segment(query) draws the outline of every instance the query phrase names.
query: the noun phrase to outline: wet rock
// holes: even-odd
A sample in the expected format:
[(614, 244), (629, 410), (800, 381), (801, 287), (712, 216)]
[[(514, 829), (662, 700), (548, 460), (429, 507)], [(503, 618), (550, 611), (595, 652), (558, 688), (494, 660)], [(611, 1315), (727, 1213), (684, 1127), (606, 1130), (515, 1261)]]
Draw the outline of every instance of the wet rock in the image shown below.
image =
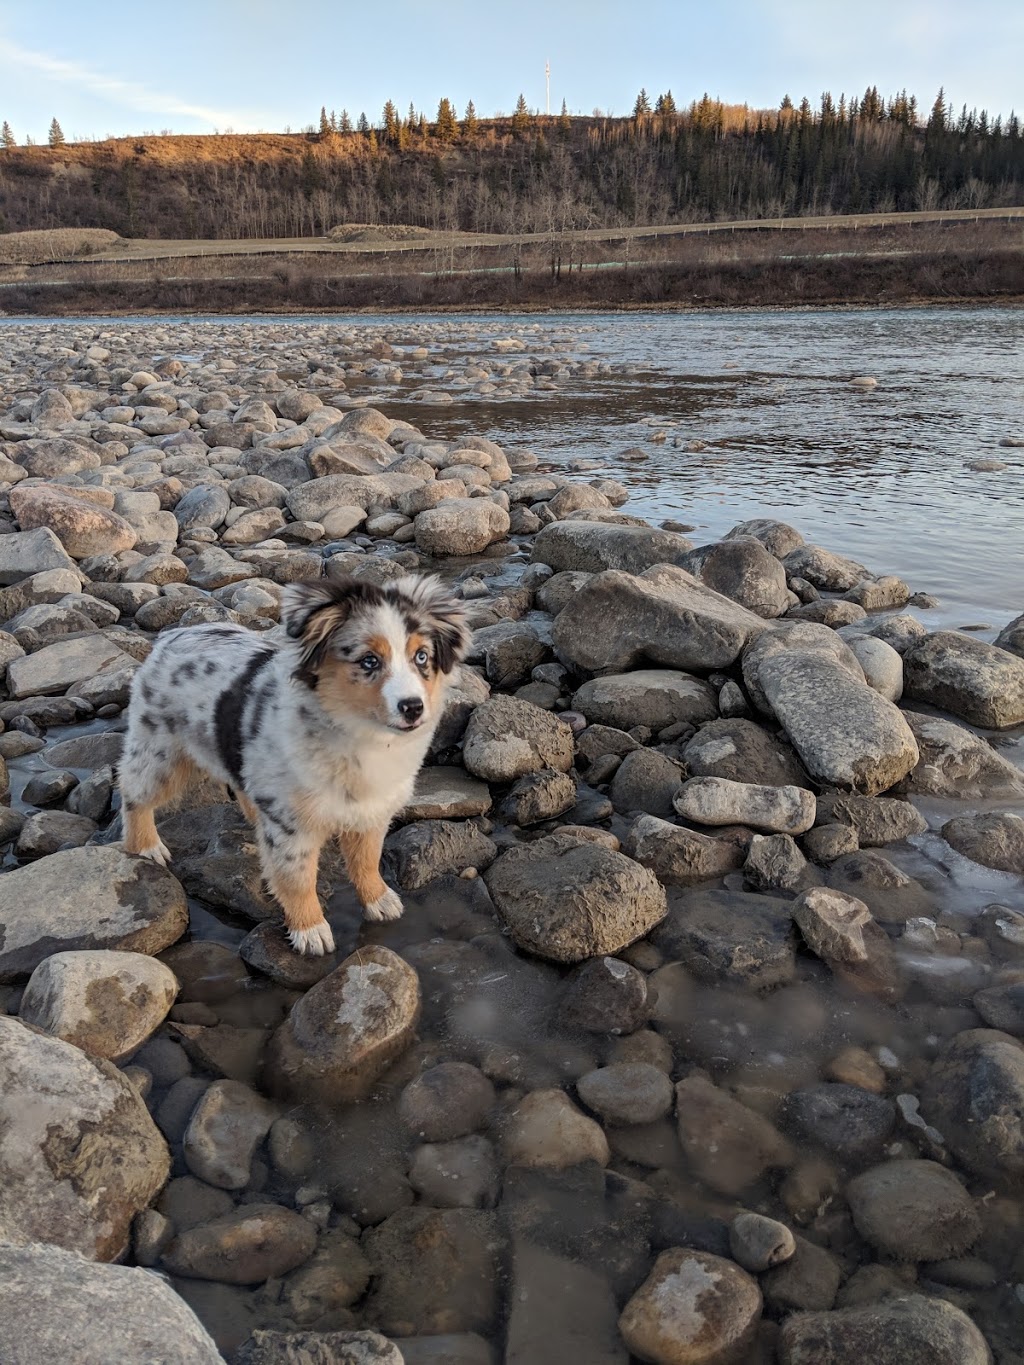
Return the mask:
[(0, 1242), (0, 1359), (34, 1365), (64, 1365), (70, 1360), (92, 1365), (107, 1361), (149, 1361), (156, 1365), (222, 1365), (223, 1358), (191, 1309), (159, 1277), (140, 1269), (94, 1263), (60, 1247), (35, 1243), (19, 1246)]
[(978, 992), (973, 999), (973, 1006), (989, 1027), (1024, 1039), (1024, 982), (1016, 981), (1005, 985), (993, 986)]
[(316, 1247), (317, 1232), (310, 1221), (280, 1204), (245, 1204), (221, 1217), (180, 1232), (162, 1258), (162, 1267), (173, 1274), (231, 1284), (257, 1284), (286, 1274), (308, 1260)]
[(1007, 651), (954, 631), (939, 631), (931, 634), (910, 648), (904, 656), (906, 696), (915, 700), (928, 702), (972, 724), (994, 729), (1004, 729), (1024, 722), (1024, 661)]
[(847, 825), (856, 831), (859, 847), (875, 847), (897, 842), (925, 832), (928, 827), (927, 822), (910, 802), (889, 798), (860, 796), (853, 794), (826, 793), (818, 798), (818, 818), (828, 822)]
[(788, 901), (765, 896), (727, 891), (703, 891), (673, 895), (667, 919), (651, 934), (651, 941), (671, 960), (681, 961), (700, 981), (744, 986), (756, 990), (768, 990), (794, 979), (796, 968), (795, 940)]
[(423, 1072), (405, 1087), (399, 1101), (399, 1115), (406, 1127), (421, 1140), (428, 1142), (445, 1142), (477, 1131), (486, 1124), (495, 1103), (495, 1092), (491, 1082), (477, 1067), (461, 1062), (449, 1062), (433, 1067)]
[(262, 1027), (239, 1027), (222, 1023), (210, 1026), (173, 1022), (167, 1025), (169, 1034), (179, 1041), (192, 1062), (199, 1068), (214, 1075), (249, 1084), (254, 1082), (262, 1064), (264, 1050), (268, 1039), (268, 1031)]
[(671, 669), (641, 669), (628, 673), (603, 676), (585, 683), (572, 697), (573, 708), (583, 713), (590, 723), (628, 730), (640, 724), (656, 732), (680, 721), (696, 725), (715, 718), (719, 712), (715, 691), (704, 681)]
[(165, 952), (162, 960), (174, 972), (181, 986), (179, 1004), (199, 1002), (214, 1004), (228, 1000), (245, 990), (249, 977), (236, 952), (224, 944), (206, 940), (195, 939), (177, 944)]
[(1024, 1044), (1000, 1031), (977, 1029), (958, 1034), (939, 1055), (920, 1095), (923, 1118), (941, 1132), (949, 1147), (968, 1170), (1002, 1187), (1019, 1181), (1024, 1171)]
[(552, 636), (557, 654), (573, 666), (597, 673), (619, 673), (647, 662), (679, 670), (727, 668), (734, 663), (750, 640), (764, 629), (764, 620), (711, 590), (683, 570), (660, 564), (637, 577), (617, 571), (596, 574), (577, 592), (555, 620)]
[(830, 885), (864, 901), (882, 924), (901, 924), (911, 917), (926, 915), (934, 908), (932, 900), (921, 885), (881, 854), (873, 850), (862, 850), (837, 858), (828, 869), (828, 880)]
[(762, 1297), (756, 1281), (729, 1260), (687, 1249), (670, 1249), (659, 1255), (651, 1275), (628, 1302), (619, 1320), (620, 1334), (634, 1357), (664, 1365), (711, 1365), (744, 1358), (754, 1339), (762, 1309)]
[(188, 910), (183, 890), (171, 873), (147, 860), (131, 857), (114, 847), (85, 847), (57, 853), (32, 866), (8, 872), (0, 881), (0, 921), (6, 929), (0, 953), (0, 981), (10, 981), (29, 975), (43, 959), (58, 951), (110, 948), (154, 955), (177, 940), (188, 927)]
[(482, 553), (490, 545), (506, 536), (510, 528), (509, 514), (498, 504), (487, 498), (448, 499), (435, 507), (420, 512), (415, 519), (415, 535), (417, 547), (425, 553), (437, 557), (472, 555)]
[(370, 1279), (370, 1266), (357, 1241), (339, 1228), (322, 1235), (312, 1257), (299, 1268), (287, 1276), (281, 1287), (281, 1303), (288, 1317), (300, 1326), (312, 1326), (352, 1304), (362, 1296)]
[(867, 578), (858, 583), (846, 593), (847, 600), (857, 603), (867, 612), (886, 611), (901, 607), (908, 602), (911, 595), (909, 586), (896, 576), (887, 575), (876, 578)]
[(645, 975), (619, 958), (605, 956), (592, 958), (575, 970), (567, 980), (559, 1002), (559, 1018), (567, 1028), (597, 1033), (627, 1034), (639, 1028), (648, 1019), (647, 988)]
[(854, 897), (829, 888), (812, 888), (797, 898), (792, 907), (793, 918), (810, 949), (827, 962), (862, 963), (868, 960), (868, 949), (865, 943), (864, 927), (873, 922), (868, 906)]
[(492, 686), (510, 690), (529, 682), (533, 669), (549, 658), (549, 648), (541, 639), (535, 627), (525, 622), (508, 620), (477, 630), (474, 635), (472, 649), (469, 659), (473, 664), (483, 661), (486, 678)]
[(513, 697), (499, 696), (483, 702), (470, 716), (464, 737), (463, 760), (470, 774), (489, 782), (510, 782), (529, 773), (548, 768), (566, 773), (572, 765), (573, 737), (569, 726), (546, 711)]
[(732, 528), (723, 539), (730, 540), (737, 538), (752, 537), (758, 540), (770, 554), (781, 560), (804, 544), (803, 536), (793, 527), (776, 520), (765, 518), (758, 518), (743, 522)]
[(703, 726), (684, 748), (683, 759), (691, 776), (712, 776), (739, 782), (775, 787), (791, 786), (804, 787), (808, 785), (807, 774), (787, 740), (781, 734), (774, 734), (749, 719), (732, 718), (714, 721)]
[(686, 567), (706, 585), (763, 618), (774, 618), (782, 615), (789, 606), (786, 572), (781, 562), (754, 536), (737, 536), (734, 531), (724, 541), (694, 550), (688, 558)]
[(183, 1141), (183, 1153), (187, 1166), (197, 1177), (218, 1188), (239, 1191), (249, 1183), (254, 1155), (278, 1114), (278, 1109), (249, 1087), (236, 1081), (220, 1080), (213, 1083), (204, 1093), (191, 1116)]
[(502, 1139), (502, 1153), (506, 1164), (559, 1170), (590, 1161), (605, 1167), (610, 1157), (607, 1140), (600, 1126), (575, 1107), (562, 1090), (535, 1090), (524, 1097), (505, 1118)]
[(918, 743), (920, 755), (919, 761), (900, 786), (909, 793), (959, 799), (1024, 795), (1024, 775), (984, 739), (962, 726), (938, 717), (908, 711), (904, 713)]
[(522, 777), (516, 782), (502, 806), (502, 813), (514, 823), (523, 827), (554, 819), (572, 809), (577, 803), (578, 795), (576, 783), (569, 774), (552, 770), (543, 770)]
[(458, 874), (468, 867), (484, 868), (492, 864), (497, 852), (496, 845), (471, 822), (439, 820), (427, 820), (413, 823), (388, 836), (385, 842), (385, 862), (403, 889), (412, 890), (421, 888), (436, 878), (449, 873)]
[(974, 815), (959, 816), (947, 822), (942, 829), (942, 835), (951, 846), (975, 863), (1009, 873), (1024, 874), (1024, 817), (1008, 812), (986, 812)]
[(0, 1015), (0, 1222), (9, 1240), (49, 1242), (97, 1260), (115, 1260), (128, 1249), (133, 1216), (147, 1206), (166, 1181), (171, 1163), (167, 1148), (134, 1087), (109, 1061), (91, 1058), (67, 1042), (40, 1034), (18, 1021)]
[(35, 968), (24, 991), (19, 1012), (22, 1020), (91, 1054), (117, 1062), (126, 1061), (157, 1029), (174, 1003), (179, 983), (167, 967), (140, 953), (107, 951), (54, 952)]
[(842, 665), (820, 653), (795, 651), (766, 658), (758, 668), (758, 680), (777, 717), (811, 776), (819, 782), (874, 795), (889, 789), (915, 766), (919, 757), (916, 741), (900, 710), (867, 687), (856, 682)]
[(651, 528), (608, 525), (590, 522), (568, 521), (545, 526), (535, 540), (532, 552), (532, 562), (546, 564), (557, 572), (573, 570), (596, 574), (606, 570), (620, 570), (630, 574), (640, 574), (651, 566), (680, 563), (693, 548), (692, 543), (680, 535)]
[(652, 815), (637, 816), (626, 835), (624, 847), (627, 854), (654, 872), (660, 882), (667, 885), (684, 886), (715, 880), (742, 866), (745, 857), (740, 845), (730, 840), (714, 838), (676, 825)]
[(75, 815), (65, 811), (41, 811), (27, 817), (19, 832), (15, 847), (16, 856), (23, 859), (41, 858), (70, 846), (81, 847), (96, 833), (96, 823), (88, 818)]
[(890, 1101), (853, 1086), (826, 1082), (809, 1088), (791, 1092), (785, 1101), (784, 1110), (787, 1126), (807, 1141), (813, 1142), (841, 1160), (855, 1161), (877, 1156), (895, 1126), (895, 1109)]
[(1024, 659), (1024, 613), (1009, 622), (995, 639), (994, 644), (998, 647), (1006, 650)]
[[(627, 1352), (617, 1331), (617, 1305), (606, 1277), (583, 1265), (519, 1238), (514, 1241), (509, 1319), (505, 1355), (506, 1365), (561, 1365), (570, 1360), (586, 1361), (588, 1365), (627, 1365)], [(491, 1365), (490, 1354), (482, 1354), (465, 1365)], [(444, 1365), (464, 1365), (445, 1356)], [(407, 1363), (420, 1359), (406, 1354)]]
[(693, 1075), (676, 1084), (676, 1108), (679, 1138), (689, 1166), (698, 1178), (722, 1195), (733, 1197), (755, 1183), (767, 1170), (788, 1168), (795, 1162), (795, 1153), (791, 1144), (767, 1118), (744, 1105), (703, 1077)]
[(812, 827), (815, 817), (815, 799), (812, 792), (798, 787), (769, 787), (714, 777), (693, 777), (684, 783), (674, 800), (677, 813), (696, 823), (712, 826), (739, 824), (770, 832), (800, 834)]
[(609, 795), (615, 810), (624, 813), (643, 811), (657, 817), (671, 817), (684, 775), (682, 767), (664, 755), (652, 750), (641, 749), (626, 755), (620, 763), (611, 781)]
[(831, 592), (846, 592), (866, 578), (870, 578), (870, 573), (863, 565), (813, 545), (802, 545), (792, 551), (782, 560), (788, 575), (805, 579), (818, 589)]
[(648, 1063), (630, 1063), (622, 1062), (609, 1065), (587, 1073), (577, 1081), (577, 1092), (581, 1100), (607, 1124), (627, 1125), (653, 1123), (669, 1112), (673, 1101), (673, 1088), (669, 1077), (659, 1068)]
[(802, 1237), (797, 1237), (794, 1255), (764, 1274), (761, 1283), (767, 1304), (777, 1312), (787, 1312), (830, 1309), (834, 1304), (842, 1275), (841, 1263), (829, 1251)]
[(406, 1049), (413, 1037), (420, 1010), (419, 984), (415, 972), (392, 951), (374, 946), (361, 948), (304, 995), (272, 1038), (267, 1050), (265, 1077), (271, 1093), (331, 1104), (348, 1103), (365, 1097), (384, 1068)]
[(258, 1329), (240, 1345), (233, 1358), (236, 1365), (402, 1365), (405, 1358), (396, 1346), (379, 1333), (371, 1331), (285, 1332)]
[(923, 1160), (893, 1160), (874, 1167), (857, 1176), (847, 1187), (846, 1195), (858, 1233), (877, 1251), (901, 1261), (933, 1261), (961, 1255), (981, 1237), (982, 1225), (970, 1196), (953, 1173), (935, 1162)]
[(667, 909), (664, 890), (650, 871), (618, 852), (567, 833), (558, 833), (512, 849), (501, 856), (486, 873), (487, 887), (516, 944), (528, 951), (560, 962), (577, 962), (602, 954), (614, 954), (645, 935), (663, 918)]
[(867, 1305), (830, 1312), (805, 1313), (792, 1316), (783, 1325), (779, 1340), (780, 1365), (845, 1365), (852, 1360), (871, 1360), (873, 1365), (990, 1365), (992, 1355), (981, 1333), (965, 1313), (941, 1299), (910, 1295)]
[(477, 1133), (455, 1140), (436, 1143), (425, 1143), (417, 1148), (409, 1172), (409, 1181), (424, 1203), (441, 1208), (492, 1208), (496, 1202), (500, 1185), (500, 1176), (493, 1146), (489, 1140)]
[(745, 882), (756, 890), (769, 893), (773, 891), (794, 892), (801, 889), (814, 879), (815, 875), (809, 871), (806, 860), (793, 839), (784, 833), (768, 836), (753, 835), (743, 868)]
[(490, 1332), (499, 1309), (498, 1259), (502, 1245), (494, 1214), (477, 1210), (437, 1210), (418, 1208), (401, 1210), (365, 1235), (362, 1244), (374, 1274), (373, 1286), (365, 1307), (365, 1318), (393, 1337), (435, 1333)]
[(483, 815), (491, 808), (491, 796), (487, 784), (473, 779), (460, 768), (440, 766), (426, 767), (418, 774), (412, 800), (402, 813), (404, 818), (411, 820), (457, 819)]
[(730, 1251), (733, 1257), (742, 1268), (754, 1274), (760, 1273), (790, 1259), (796, 1251), (796, 1241), (790, 1229), (776, 1220), (755, 1213), (741, 1212), (734, 1219), (729, 1228)]

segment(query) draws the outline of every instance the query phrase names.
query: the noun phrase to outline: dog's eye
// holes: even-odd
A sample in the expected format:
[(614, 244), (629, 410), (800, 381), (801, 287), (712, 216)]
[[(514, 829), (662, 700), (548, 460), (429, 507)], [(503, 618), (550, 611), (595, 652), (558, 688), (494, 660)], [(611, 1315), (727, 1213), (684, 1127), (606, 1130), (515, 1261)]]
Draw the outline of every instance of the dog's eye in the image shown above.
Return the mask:
[(425, 668), (429, 661), (429, 656), (428, 651), (424, 648), (420, 648), (414, 656), (414, 661), (417, 666), (421, 668)]
[(365, 673), (369, 674), (377, 670), (380, 665), (379, 657), (372, 653), (368, 653), (359, 660), (359, 665)]

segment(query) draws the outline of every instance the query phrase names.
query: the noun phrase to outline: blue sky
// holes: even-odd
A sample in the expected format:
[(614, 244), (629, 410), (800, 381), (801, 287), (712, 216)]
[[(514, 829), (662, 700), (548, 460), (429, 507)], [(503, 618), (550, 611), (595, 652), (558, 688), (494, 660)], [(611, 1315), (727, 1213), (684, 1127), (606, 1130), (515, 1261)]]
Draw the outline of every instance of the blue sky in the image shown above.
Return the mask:
[(44, 140), (51, 117), (58, 117), (68, 138), (160, 131), (191, 132), (299, 129), (317, 120), (321, 104), (377, 119), (388, 97), (404, 112), (411, 100), (431, 116), (443, 94), (461, 110), (471, 98), (482, 116), (512, 109), (520, 91), (534, 109), (545, 106), (544, 62), (550, 59), (552, 110), (566, 100), (572, 113), (629, 113), (641, 85), (653, 96), (670, 87), (681, 106), (706, 91), (726, 101), (774, 108), (785, 93), (817, 101), (822, 90), (860, 94), (871, 83), (887, 96), (905, 86), (927, 110), (941, 84), (953, 104), (1024, 115), (1024, 2), (1018, 0), (766, 0), (653, 0), (625, 5), (621, 0), (473, 0), (360, 0), (176, 0), (160, 5), (132, 5), (124, 0), (0, 0), (0, 118), (9, 120), (17, 137)]

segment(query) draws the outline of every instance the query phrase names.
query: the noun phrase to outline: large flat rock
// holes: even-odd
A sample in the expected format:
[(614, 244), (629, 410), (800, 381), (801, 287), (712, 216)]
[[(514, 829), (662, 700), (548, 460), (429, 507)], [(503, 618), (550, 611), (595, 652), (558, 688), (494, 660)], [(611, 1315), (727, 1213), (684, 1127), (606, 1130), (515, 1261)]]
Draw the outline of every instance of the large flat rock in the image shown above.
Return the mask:
[(14, 659), (8, 667), (7, 679), (9, 691), (14, 699), (63, 694), (72, 685), (91, 678), (100, 672), (132, 667), (135, 661), (101, 631), (56, 642), (22, 658)]
[(532, 562), (549, 564), (555, 571), (574, 570), (597, 573), (611, 568), (637, 574), (657, 564), (679, 564), (693, 548), (693, 543), (678, 534), (647, 527), (636, 527), (581, 521), (560, 521), (543, 528), (537, 536), (532, 551)]
[(1024, 660), (1005, 649), (976, 640), (955, 631), (940, 631), (931, 634), (910, 647), (904, 655), (905, 695), (909, 698), (930, 703), (972, 724), (995, 729), (1008, 728), (1024, 722)]
[(647, 662), (685, 671), (707, 672), (733, 665), (749, 642), (767, 626), (763, 619), (707, 587), (683, 569), (661, 565), (637, 575), (615, 570), (597, 573), (576, 592), (553, 622), (553, 642), (559, 655), (575, 667), (595, 673), (620, 673)]

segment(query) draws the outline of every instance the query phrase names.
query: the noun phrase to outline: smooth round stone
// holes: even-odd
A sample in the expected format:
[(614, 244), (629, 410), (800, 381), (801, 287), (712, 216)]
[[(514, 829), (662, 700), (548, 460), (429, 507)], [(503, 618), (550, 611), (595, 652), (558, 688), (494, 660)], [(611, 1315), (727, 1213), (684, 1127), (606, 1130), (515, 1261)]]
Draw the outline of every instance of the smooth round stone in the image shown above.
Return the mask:
[(972, 1199), (954, 1174), (935, 1162), (920, 1160), (892, 1160), (865, 1171), (850, 1183), (846, 1194), (857, 1230), (876, 1250), (903, 1261), (937, 1261), (955, 1257), (968, 1250), (981, 1235), (981, 1223)]
[(619, 1330), (630, 1352), (639, 1359), (659, 1365), (710, 1365), (743, 1360), (756, 1332), (763, 1302), (757, 1283), (747, 1273), (727, 1259), (701, 1252), (673, 1247), (659, 1256), (649, 1277), (628, 1302), (619, 1320)]
[(673, 1102), (673, 1085), (667, 1074), (656, 1066), (641, 1062), (620, 1062), (592, 1071), (581, 1077), (577, 1083), (577, 1092), (581, 1100), (608, 1124), (631, 1125), (652, 1123), (667, 1114)]
[(405, 1126), (427, 1142), (446, 1142), (474, 1132), (485, 1124), (494, 1106), (495, 1094), (491, 1081), (478, 1068), (466, 1063), (443, 1063), (424, 1072), (405, 1087), (399, 1100), (399, 1114)]
[(601, 1166), (607, 1165), (610, 1155), (607, 1139), (599, 1125), (576, 1108), (562, 1090), (536, 1090), (525, 1096), (506, 1119), (502, 1147), (505, 1164), (561, 1170), (588, 1161), (595, 1161)]
[(737, 1215), (731, 1224), (729, 1236), (731, 1254), (738, 1264), (751, 1273), (759, 1273), (791, 1259), (796, 1250), (796, 1241), (790, 1229), (778, 1221), (755, 1213), (744, 1212)]

